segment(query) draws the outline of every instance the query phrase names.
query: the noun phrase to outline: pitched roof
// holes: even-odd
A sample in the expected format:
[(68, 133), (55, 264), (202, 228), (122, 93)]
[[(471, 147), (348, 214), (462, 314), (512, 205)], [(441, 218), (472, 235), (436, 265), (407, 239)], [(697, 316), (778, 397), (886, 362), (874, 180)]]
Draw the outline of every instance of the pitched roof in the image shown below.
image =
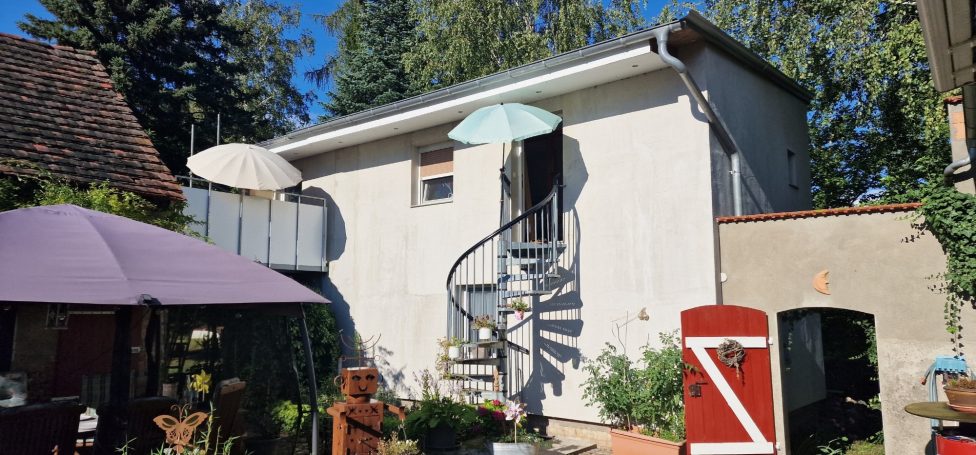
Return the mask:
[(13, 164), (10, 159), (26, 161), (59, 177), (83, 183), (106, 181), (119, 188), (156, 199), (183, 200), (181, 189), (170, 171), (162, 162), (151, 141), (120, 94), (115, 91), (105, 69), (96, 58), (94, 52), (37, 42), (12, 35), (0, 33), (0, 173), (17, 174), (36, 174), (38, 170)]
[(912, 211), (917, 209), (922, 205), (919, 203), (902, 203), (900, 204), (874, 205), (853, 207), (787, 212), (781, 212), (747, 215), (719, 217), (715, 219), (717, 223), (722, 224), (756, 222), (836, 216), (857, 215), (877, 213), (886, 213)]

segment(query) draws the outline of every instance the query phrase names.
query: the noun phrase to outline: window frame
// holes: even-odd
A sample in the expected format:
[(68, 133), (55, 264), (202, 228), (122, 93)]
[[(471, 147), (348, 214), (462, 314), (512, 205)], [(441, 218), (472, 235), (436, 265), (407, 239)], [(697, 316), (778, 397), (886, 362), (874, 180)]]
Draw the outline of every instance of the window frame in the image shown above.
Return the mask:
[[(417, 207), (450, 203), (454, 200), (454, 194), (455, 172), (453, 171), (454, 163), (454, 152), (456, 151), (455, 142), (449, 141), (416, 148), (415, 154), (413, 188), (414, 193), (413, 202), (413, 207)], [(421, 177), (421, 158), (424, 153), (434, 152), (445, 149), (451, 149), (451, 155), (452, 171), (450, 172)], [(426, 181), (445, 177), (451, 177), (451, 196), (446, 198), (430, 200), (425, 200), (424, 185)]]
[(798, 173), (797, 162), (797, 154), (788, 148), (787, 150), (787, 171), (788, 185), (795, 189), (799, 189)]

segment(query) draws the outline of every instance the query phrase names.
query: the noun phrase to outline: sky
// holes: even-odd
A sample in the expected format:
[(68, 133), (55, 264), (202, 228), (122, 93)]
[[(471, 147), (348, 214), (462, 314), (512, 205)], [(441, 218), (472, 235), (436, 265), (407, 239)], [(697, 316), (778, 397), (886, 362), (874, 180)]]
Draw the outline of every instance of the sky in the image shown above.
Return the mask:
[[(292, 2), (299, 5), (302, 11), (302, 21), (301, 28), (310, 31), (315, 41), (315, 50), (313, 54), (303, 57), (296, 62), (296, 69), (293, 81), (302, 92), (313, 91), (318, 99), (310, 105), (310, 114), (313, 121), (324, 112), (319, 103), (328, 91), (328, 87), (320, 88), (305, 80), (304, 75), (306, 71), (320, 66), (327, 56), (335, 51), (336, 43), (335, 39), (327, 34), (322, 26), (315, 21), (313, 16), (317, 14), (326, 14), (335, 10), (342, 0), (314, 0), (308, 3), (298, 2)], [(41, 17), (50, 18), (51, 16), (37, 0), (4, 0), (0, 9), (0, 32), (26, 36), (17, 26), (17, 22), (23, 20), (24, 16), (29, 13)], [(648, 4), (646, 17), (651, 18), (655, 17), (666, 0), (648, 0)], [(283, 0), (286, 4), (289, 0)]]

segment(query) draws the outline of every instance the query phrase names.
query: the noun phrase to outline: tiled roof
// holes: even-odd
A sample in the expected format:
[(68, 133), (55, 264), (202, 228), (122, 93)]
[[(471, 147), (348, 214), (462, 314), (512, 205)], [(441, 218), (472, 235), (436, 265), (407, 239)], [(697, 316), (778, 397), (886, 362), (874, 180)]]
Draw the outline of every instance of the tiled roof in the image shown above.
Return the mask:
[(180, 188), (169, 169), (160, 160), (158, 153), (121, 95), (114, 90), (108, 75), (93, 53), (62, 46), (50, 45), (0, 33), (0, 173), (25, 174), (38, 173), (37, 169), (19, 166), (11, 160), (22, 160), (58, 176), (83, 183), (106, 181), (119, 188), (157, 199), (179, 200), (183, 198)]
[(898, 212), (912, 211), (918, 208), (922, 204), (918, 203), (904, 203), (896, 204), (850, 207), (803, 211), (770, 213), (750, 215), (721, 217), (715, 219), (720, 224), (754, 222), (822, 217)]

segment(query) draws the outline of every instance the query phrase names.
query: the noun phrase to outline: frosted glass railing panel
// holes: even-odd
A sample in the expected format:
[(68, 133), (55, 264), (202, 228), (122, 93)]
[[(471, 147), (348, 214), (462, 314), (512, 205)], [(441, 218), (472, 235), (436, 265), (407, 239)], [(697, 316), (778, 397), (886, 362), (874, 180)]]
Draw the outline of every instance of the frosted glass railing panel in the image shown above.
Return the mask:
[(320, 270), (324, 265), (325, 230), (323, 224), (326, 217), (326, 207), (307, 204), (298, 204), (299, 208), (298, 229), (298, 244), (302, 246), (298, 250), (297, 266), (301, 270)]
[(201, 236), (206, 236), (207, 202), (208, 193), (207, 189), (182, 187), (183, 193), (187, 200), (187, 203), (184, 210), (185, 215), (191, 216), (198, 222), (192, 224), (189, 228)]
[(237, 253), (238, 249), (239, 217), (239, 196), (235, 194), (210, 191), (210, 202), (208, 238), (216, 245), (226, 250)]
[(293, 269), (296, 262), (296, 237), (298, 204), (290, 202), (272, 201), (271, 220), (271, 254), (270, 263), (273, 268), (285, 268), (285, 265)]
[(245, 196), (243, 202), (241, 256), (266, 264), (268, 262), (269, 240), (270, 200), (253, 197)]
[(312, 197), (278, 193), (277, 200), (220, 191), (205, 181), (195, 179), (192, 187), (183, 186), (183, 190), (187, 203), (184, 213), (193, 217), (201, 223), (190, 226), (195, 231), (223, 249), (281, 270), (326, 271), (326, 265), (324, 260), (327, 208), (323, 199)]

